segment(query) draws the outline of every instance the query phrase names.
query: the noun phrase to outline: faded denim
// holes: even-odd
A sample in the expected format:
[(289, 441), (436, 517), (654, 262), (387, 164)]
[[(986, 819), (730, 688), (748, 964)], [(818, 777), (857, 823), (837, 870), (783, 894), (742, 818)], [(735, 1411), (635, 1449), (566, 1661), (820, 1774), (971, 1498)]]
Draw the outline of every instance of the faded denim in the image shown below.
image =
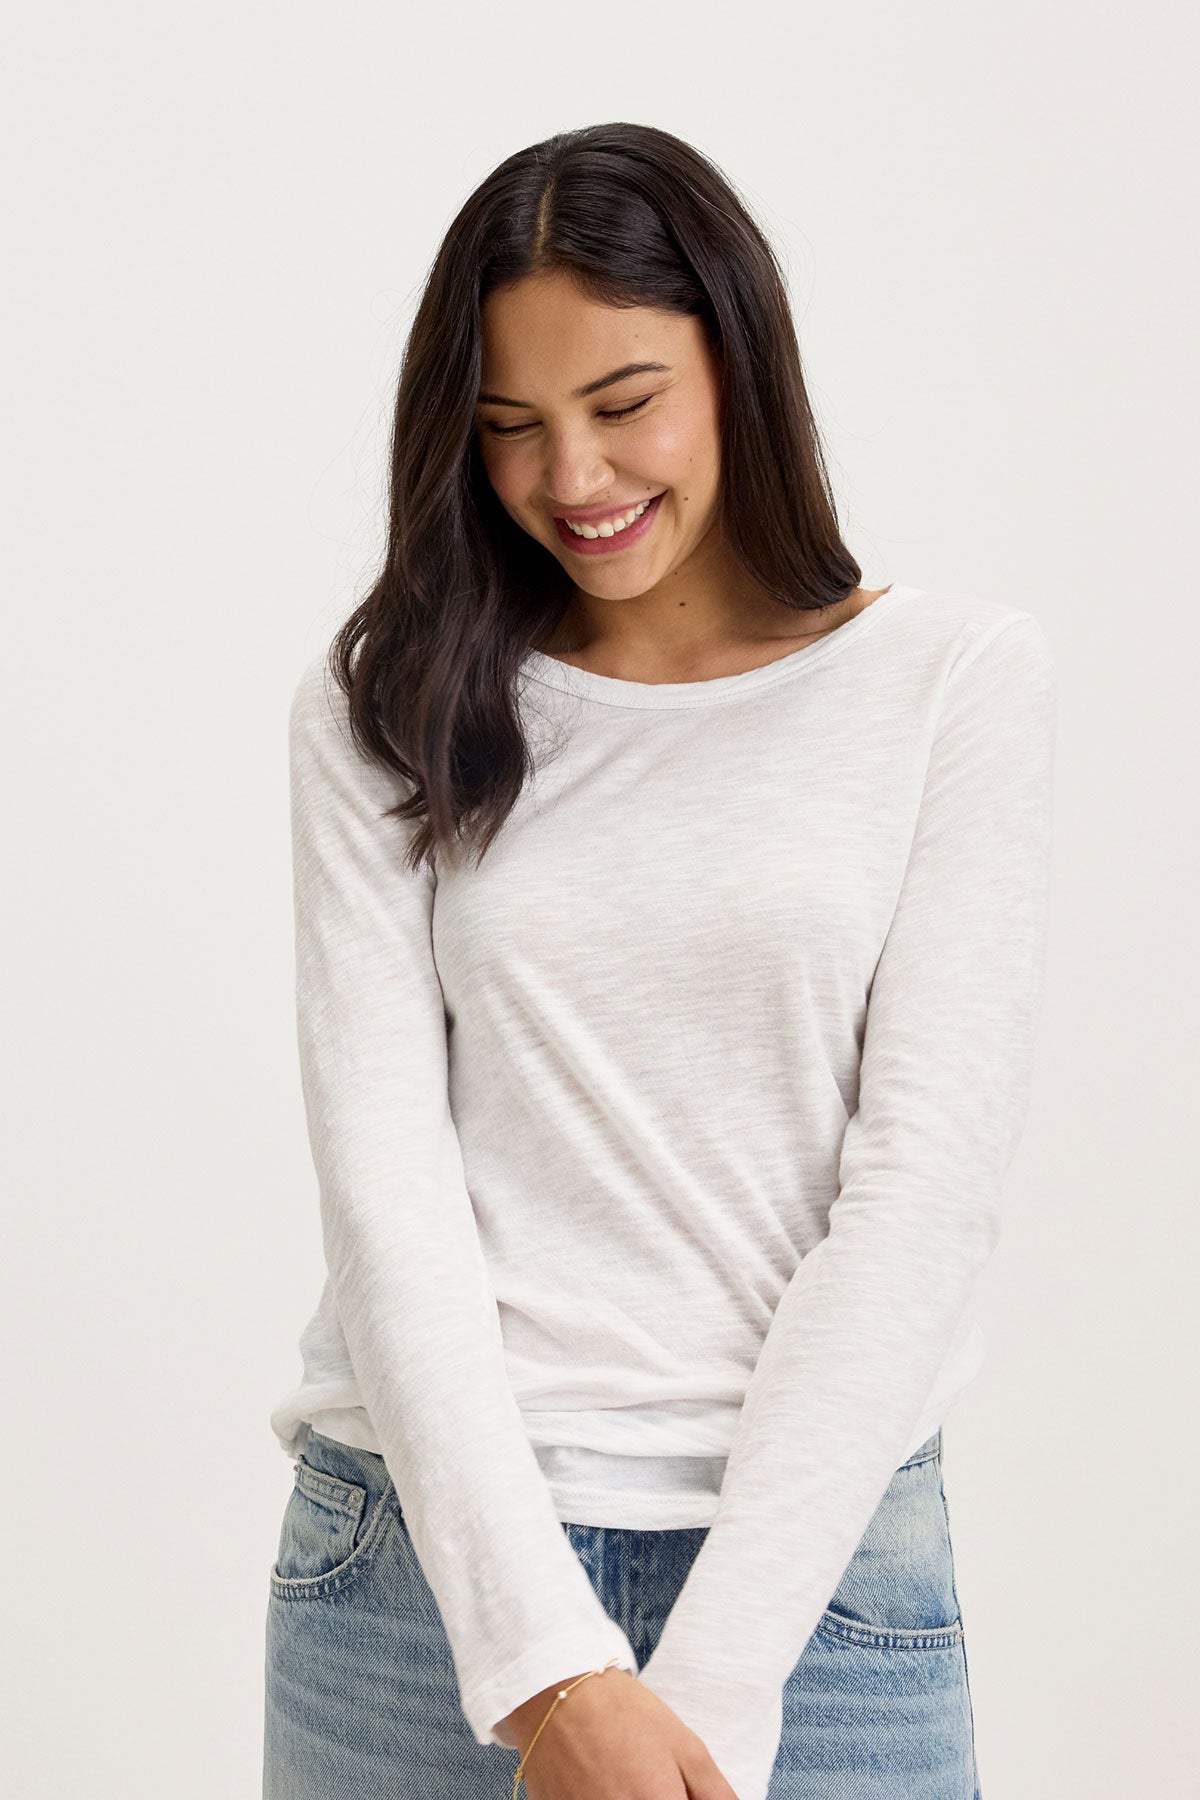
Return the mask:
[[(286, 1505), (267, 1606), (263, 1800), (508, 1800), (517, 1761), (516, 1749), (477, 1743), (460, 1710), (451, 1655), (436, 1604), (415, 1555), (384, 1459), (310, 1431), (295, 1467), (295, 1483)], [(897, 1471), (784, 1690), (782, 1738), (767, 1800), (980, 1800), (962, 1618), (956, 1588), (939, 1428)], [(608, 1613), (624, 1628), (643, 1667), (708, 1528), (628, 1530), (567, 1522), (563, 1526)]]

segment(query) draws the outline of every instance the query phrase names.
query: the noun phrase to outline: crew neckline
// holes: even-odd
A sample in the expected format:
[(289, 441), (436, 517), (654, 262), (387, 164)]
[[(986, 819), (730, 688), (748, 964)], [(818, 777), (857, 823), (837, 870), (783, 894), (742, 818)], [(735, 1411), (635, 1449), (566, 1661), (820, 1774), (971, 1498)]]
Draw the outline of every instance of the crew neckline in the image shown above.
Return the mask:
[(894, 610), (899, 602), (921, 590), (894, 581), (873, 602), (822, 638), (763, 665), (727, 676), (672, 683), (647, 683), (609, 676), (568, 664), (536, 649), (529, 650), (522, 666), (530, 678), (546, 686), (611, 705), (642, 707), (691, 707), (740, 698), (775, 686), (819, 665), (868, 633), (884, 613)]

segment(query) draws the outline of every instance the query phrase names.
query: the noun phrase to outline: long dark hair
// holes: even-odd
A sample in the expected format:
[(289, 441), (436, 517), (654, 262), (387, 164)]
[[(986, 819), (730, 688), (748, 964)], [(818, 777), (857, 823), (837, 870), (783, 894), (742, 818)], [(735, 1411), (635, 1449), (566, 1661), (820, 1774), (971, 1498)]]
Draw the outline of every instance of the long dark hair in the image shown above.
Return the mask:
[(536, 271), (566, 271), (590, 299), (609, 305), (643, 305), (701, 318), (720, 369), (721, 525), (733, 553), (769, 595), (797, 612), (829, 607), (853, 593), (862, 572), (841, 539), (823, 453), (804, 383), (793, 320), (777, 256), (725, 175), (694, 147), (658, 128), (620, 122), (559, 133), (506, 159), (474, 191), (451, 224), (429, 274), (402, 357), (391, 437), (388, 540), (382, 572), (330, 645), (329, 665), (348, 700), (349, 723), (360, 750), (402, 775), (409, 793), (385, 815), (419, 821), (406, 850), (411, 868), (438, 851), (471, 847), (480, 858), (499, 830), (533, 768), (514, 693), (520, 664), (560, 618), (574, 586), (557, 559), (508, 516), (486, 478), (474, 425), (482, 367), (481, 309), (488, 293)]

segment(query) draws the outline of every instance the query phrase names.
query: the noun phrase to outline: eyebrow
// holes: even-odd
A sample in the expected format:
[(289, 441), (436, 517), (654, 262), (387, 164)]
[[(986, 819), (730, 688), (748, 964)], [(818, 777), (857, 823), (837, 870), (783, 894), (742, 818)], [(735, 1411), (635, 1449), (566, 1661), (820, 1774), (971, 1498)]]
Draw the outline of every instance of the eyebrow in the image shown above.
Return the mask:
[[(633, 375), (652, 372), (669, 372), (669, 366), (656, 362), (630, 362), (572, 391), (572, 398), (582, 399)], [(481, 392), (478, 397), (478, 404), (489, 404), (532, 409), (531, 403), (516, 400), (488, 392)]]

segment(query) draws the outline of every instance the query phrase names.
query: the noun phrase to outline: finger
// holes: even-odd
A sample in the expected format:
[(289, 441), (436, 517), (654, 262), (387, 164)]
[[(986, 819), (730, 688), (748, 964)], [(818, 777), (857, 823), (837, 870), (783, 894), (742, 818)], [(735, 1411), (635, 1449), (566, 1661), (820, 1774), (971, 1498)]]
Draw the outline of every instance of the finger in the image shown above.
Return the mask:
[(706, 1755), (704, 1759), (691, 1761), (685, 1765), (681, 1764), (681, 1771), (689, 1800), (739, 1800), (738, 1796), (711, 1757)]

